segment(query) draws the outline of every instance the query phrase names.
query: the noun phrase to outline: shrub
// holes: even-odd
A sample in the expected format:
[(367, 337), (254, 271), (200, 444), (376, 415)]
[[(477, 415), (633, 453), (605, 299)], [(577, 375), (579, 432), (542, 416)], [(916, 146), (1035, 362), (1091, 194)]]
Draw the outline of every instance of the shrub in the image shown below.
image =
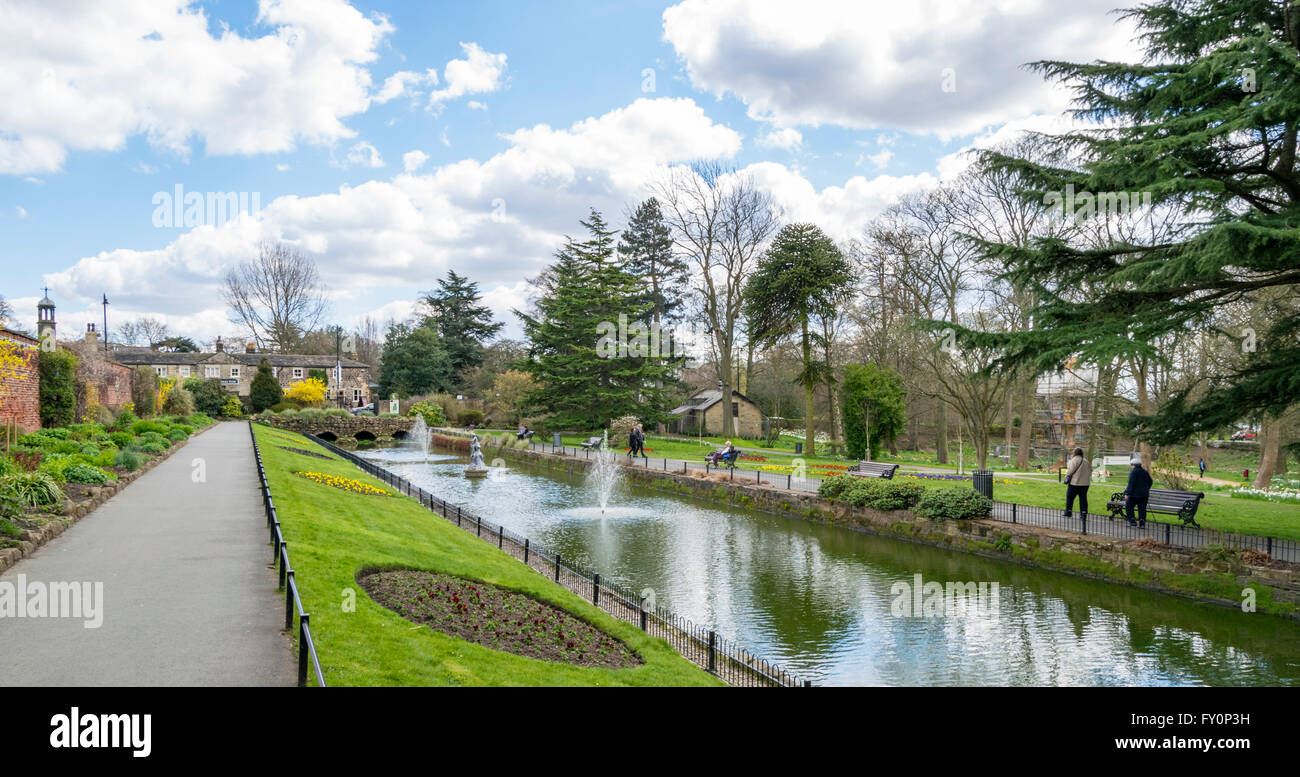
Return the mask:
[(274, 376), (268, 360), (263, 358), (258, 365), (256, 373), (250, 384), (250, 398), (251, 406), (254, 412), (260, 412), (281, 402), (283, 397), (283, 391), (278, 380)]
[(471, 409), (460, 412), (457, 417), (457, 424), (465, 427), (481, 425), (484, 419), (484, 413), (479, 410)]
[(67, 426), (75, 421), (76, 397), (76, 385), (75, 376), (77, 365), (77, 358), (71, 352), (63, 350), (43, 351), (38, 356), (39, 392), (39, 413), (42, 426), (51, 427)]
[(631, 430), (640, 421), (637, 417), (630, 415), (617, 418), (611, 421), (609, 425), (609, 438), (611, 442), (616, 445), (622, 445), (627, 444)]
[(210, 425), (214, 423), (213, 419), (204, 412), (196, 412), (187, 419), (187, 425), (191, 427), (202, 428)]
[(160, 453), (166, 450), (170, 445), (165, 441), (149, 440), (143, 442), (138, 446), (141, 452), (152, 454)]
[(166, 438), (173, 441), (181, 441), (187, 439), (188, 435), (181, 427), (176, 427), (166, 434)]
[(217, 377), (207, 379), (197, 379), (197, 383), (186, 382), (185, 387), (192, 394), (197, 411), (211, 417), (219, 417), (229, 395)]
[(12, 459), (5, 457), (0, 457), (0, 477), (20, 472), (21, 468)]
[(289, 408), (279, 413), (280, 417), (287, 420), (298, 419), (302, 411), (295, 408)]
[(89, 462), (96, 467), (110, 467), (115, 465), (116, 458), (119, 452), (118, 448), (109, 448), (102, 451), (100, 454)]
[(127, 450), (122, 450), (117, 453), (112, 465), (116, 467), (131, 471), (137, 470), (142, 464), (144, 460), (140, 454), (136, 452)]
[(62, 501), (63, 494), (57, 482), (50, 475), (40, 472), (26, 472), (0, 478), (0, 491), (6, 492), (23, 505), (29, 507), (38, 507), (56, 504)]
[(64, 469), (65, 482), (96, 485), (108, 482), (111, 478), (107, 473), (97, 467), (81, 463), (76, 463)]
[(110, 409), (102, 405), (97, 405), (94, 409), (94, 419), (96, 423), (104, 426), (108, 426), (114, 424), (114, 415)]
[(345, 418), (350, 417), (350, 413), (348, 411), (341, 408), (328, 408), (323, 411), (327, 417), (336, 417)]
[(243, 405), (237, 397), (233, 396), (228, 396), (220, 410), (219, 415), (226, 418), (236, 419), (244, 417), (244, 410)]
[(126, 403), (119, 412), (113, 424), (120, 430), (126, 430), (131, 428), (139, 419), (134, 412), (134, 403)]
[(295, 402), (286, 400), (275, 404), (268, 409), (276, 413), (281, 413), (292, 410), (298, 410), (302, 406)]
[(165, 434), (169, 429), (169, 425), (165, 422), (153, 420), (147, 421), (139, 421), (131, 426), (131, 430), (135, 435), (143, 436), (148, 433)]
[(829, 477), (823, 480), (819, 486), (818, 491), (819, 496), (826, 499), (840, 499), (844, 493), (851, 488), (859, 478), (852, 475), (842, 474)]
[(65, 455), (75, 455), (80, 454), (83, 446), (82, 444), (72, 440), (63, 440), (55, 443), (52, 447), (52, 452), (56, 454)]
[(327, 389), (327, 383), (317, 378), (310, 378), (292, 384), (285, 393), (286, 397), (304, 406), (313, 407), (323, 404), (325, 400)]
[(135, 438), (131, 432), (123, 431), (109, 433), (109, 438), (112, 443), (119, 448), (124, 448), (132, 443)]
[(933, 520), (960, 520), (986, 518), (991, 512), (993, 502), (976, 491), (959, 488), (934, 488), (925, 490), (912, 510), (918, 515)]
[(434, 402), (427, 400), (415, 403), (408, 411), (406, 416), (413, 417), (418, 415), (423, 417), (428, 426), (438, 426), (446, 424), (446, 418), (442, 406)]
[(174, 386), (168, 393), (162, 407), (162, 411), (170, 415), (187, 416), (193, 413), (195, 409), (194, 395), (182, 386)]
[(140, 435), (139, 440), (141, 445), (148, 443), (158, 443), (162, 444), (166, 447), (170, 447), (170, 441), (162, 434), (150, 431)]
[(159, 376), (152, 368), (142, 366), (136, 368), (132, 375), (131, 386), (132, 401), (135, 408), (135, 412), (144, 417), (152, 416), (155, 412), (157, 398), (160, 386)]
[(72, 433), (70, 429), (66, 428), (49, 428), (35, 431), (24, 437), (39, 437), (57, 440), (65, 440), (69, 438)]
[(78, 455), (88, 459), (92, 459), (100, 454), (100, 448), (93, 444), (86, 444), (81, 446)]

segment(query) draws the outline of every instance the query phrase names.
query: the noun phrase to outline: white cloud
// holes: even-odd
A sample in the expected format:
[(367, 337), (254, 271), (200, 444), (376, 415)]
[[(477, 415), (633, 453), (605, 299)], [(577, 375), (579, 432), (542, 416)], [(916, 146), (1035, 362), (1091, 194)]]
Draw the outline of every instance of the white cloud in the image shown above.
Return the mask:
[(783, 128), (765, 132), (757, 139), (757, 144), (760, 148), (779, 149), (793, 152), (798, 150), (802, 144), (803, 138), (799, 131), (792, 128)]
[(881, 170), (885, 169), (893, 158), (894, 154), (890, 149), (883, 149), (875, 154), (867, 154), (863, 153), (859, 158), (859, 164), (866, 162), (871, 163), (876, 169)]
[(467, 107), (473, 110), (486, 111), (488, 108), (486, 104), (478, 101), (472, 100), (466, 103)]
[(411, 173), (417, 170), (425, 164), (430, 157), (422, 151), (417, 149), (404, 154), (402, 158), (405, 172)]
[(253, 38), (208, 18), (206, 11), (188, 0), (118, 0), (109, 11), (97, 0), (69, 0), (55, 4), (39, 2), (6, 3), (0, 28), (0, 175), (61, 170), (69, 150), (121, 150), (131, 136), (145, 136), (152, 146), (186, 157), (197, 139), (210, 156), (292, 151), (298, 143), (329, 144), (355, 135), (342, 120), (368, 109), (371, 77), (365, 65), (375, 59), (377, 47), (393, 29), (385, 18), (365, 15), (342, 0), (262, 0), (255, 25), (266, 32)]
[(23, 219), (27, 218), (28, 212), (21, 206), (16, 206), (15, 211), (19, 219)]
[(431, 92), (429, 96), (429, 108), (439, 111), (445, 102), (470, 94), (492, 93), (501, 88), (501, 80), (507, 65), (507, 56), (503, 53), (491, 53), (484, 50), (476, 43), (460, 43), (465, 55), (466, 59), (455, 59), (448, 62), (444, 70), (445, 87)]
[(423, 74), (411, 71), (400, 71), (388, 77), (381, 88), (372, 98), (375, 103), (382, 104), (403, 96), (417, 96), (419, 92), (412, 88), (424, 84), (438, 84), (438, 76), (436, 70), (430, 69)]
[(381, 155), (377, 148), (368, 142), (363, 141), (357, 143), (349, 149), (346, 159), (346, 164), (352, 166), (362, 166), (374, 168), (383, 167), (384, 163)]
[(277, 163), (275, 166), (276, 171), (281, 172), (285, 172), (291, 170), (291, 165), (287, 163)]
[(147, 175), (151, 175), (158, 172), (158, 168), (143, 161), (138, 161), (131, 169), (135, 172)]
[[(1116, 24), (1112, 0), (1083, 0), (1069, 4), (1046, 0), (923, 0), (886, 4), (846, 0), (684, 0), (663, 12), (664, 38), (676, 48), (694, 87), (719, 96), (729, 93), (744, 101), (751, 117), (784, 127), (832, 124), (856, 129), (886, 127), (950, 137), (965, 134), (1008, 120), (1063, 108), (1070, 95), (1022, 68), (1025, 62), (1067, 55), (1073, 61), (1140, 58), (1129, 23)], [(955, 91), (943, 91), (943, 72), (950, 67), (955, 75)]]
[(1068, 131), (1072, 125), (1071, 120), (1059, 114), (1045, 115), (1040, 114), (1008, 122), (993, 130), (979, 135), (968, 145), (937, 160), (936, 168), (942, 181), (950, 181), (960, 176), (969, 166), (972, 160), (971, 151), (992, 148), (1012, 142), (1027, 132), (1058, 134)]

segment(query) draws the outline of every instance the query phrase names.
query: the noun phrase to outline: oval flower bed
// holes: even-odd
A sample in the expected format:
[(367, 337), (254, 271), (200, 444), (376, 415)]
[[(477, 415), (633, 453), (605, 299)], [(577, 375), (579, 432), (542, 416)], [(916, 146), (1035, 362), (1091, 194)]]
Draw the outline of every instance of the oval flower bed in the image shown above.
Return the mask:
[(353, 479), (314, 472), (294, 471), (293, 474), (318, 483), (354, 493), (366, 495), (376, 495), (391, 496), (390, 492)]
[(275, 446), (283, 450), (308, 456), (320, 459), (330, 460), (334, 460), (332, 457), (309, 450), (301, 448), (288, 446)]
[(539, 601), (527, 595), (482, 582), (421, 570), (390, 570), (363, 573), (357, 581), (375, 601), (411, 621), (476, 644), (521, 656), (582, 666), (615, 669), (638, 666), (644, 662), (627, 645), (584, 620), (556, 606)]

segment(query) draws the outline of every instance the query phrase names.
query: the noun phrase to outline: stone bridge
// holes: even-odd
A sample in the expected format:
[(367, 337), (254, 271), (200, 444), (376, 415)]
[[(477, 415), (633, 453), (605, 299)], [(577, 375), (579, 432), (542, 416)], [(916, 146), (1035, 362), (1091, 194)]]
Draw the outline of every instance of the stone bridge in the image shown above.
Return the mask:
[(408, 436), (415, 421), (414, 417), (328, 416), (321, 418), (284, 417), (279, 414), (264, 420), (268, 425), (300, 433), (312, 434), (345, 448), (353, 448), (363, 443), (383, 445), (404, 439)]

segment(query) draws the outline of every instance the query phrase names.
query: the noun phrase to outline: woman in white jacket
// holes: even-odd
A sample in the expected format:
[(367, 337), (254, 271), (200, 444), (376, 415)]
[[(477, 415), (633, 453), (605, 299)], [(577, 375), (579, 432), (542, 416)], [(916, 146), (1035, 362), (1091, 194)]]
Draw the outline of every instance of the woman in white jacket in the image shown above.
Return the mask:
[(1085, 515), (1088, 513), (1088, 502), (1087, 493), (1090, 485), (1092, 469), (1081, 448), (1076, 448), (1069, 462), (1065, 478), (1065, 482), (1067, 486), (1066, 499), (1066, 506), (1064, 516), (1069, 519), (1072, 515), (1073, 507), (1076, 497), (1079, 499), (1080, 512)]

